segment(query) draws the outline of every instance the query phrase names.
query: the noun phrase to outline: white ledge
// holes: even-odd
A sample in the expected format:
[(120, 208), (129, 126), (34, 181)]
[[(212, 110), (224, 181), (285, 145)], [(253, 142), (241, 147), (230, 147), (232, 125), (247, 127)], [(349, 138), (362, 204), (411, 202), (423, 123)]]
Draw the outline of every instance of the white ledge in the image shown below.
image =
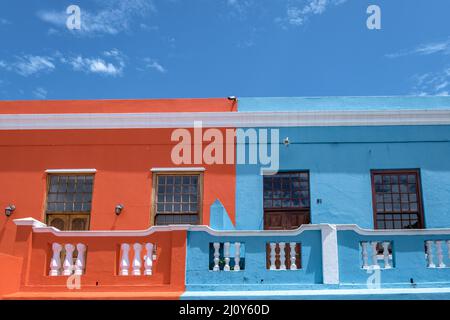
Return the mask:
[(44, 171), (47, 173), (95, 173), (98, 171), (95, 169), (48, 169)]
[(14, 219), (13, 222), (18, 226), (30, 226), (34, 227), (39, 228), (47, 227), (47, 225), (33, 218), (29, 217), (28, 218)]
[(336, 225), (338, 231), (353, 231), (361, 235), (366, 235), (370, 236), (374, 235), (383, 236), (408, 235), (450, 235), (450, 228), (444, 228), (422, 229), (366, 229), (362, 228), (355, 224), (342, 224), (340, 225)]
[(205, 168), (203, 167), (158, 167), (157, 168), (153, 168), (149, 171), (154, 172), (185, 172), (183, 171), (192, 172), (201, 172), (205, 171)]
[(330, 224), (305, 224), (296, 229), (275, 231), (267, 230), (217, 230), (205, 225), (180, 225), (152, 226), (144, 230), (104, 230), (82, 231), (61, 231), (54, 227), (49, 226), (33, 218), (29, 217), (28, 218), (14, 219), (14, 223), (18, 226), (32, 226), (35, 233), (51, 233), (56, 236), (67, 237), (79, 236), (90, 237), (132, 237), (147, 236), (156, 232), (160, 232), (181, 231), (179, 230), (189, 231), (206, 232), (211, 235), (216, 236), (238, 237), (251, 236), (261, 237), (274, 236), (295, 236), (307, 231), (319, 230), (327, 231), (334, 228), (338, 231), (353, 231), (361, 235), (374, 236), (390, 236), (401, 235), (405, 236), (412, 235), (450, 235), (450, 228), (435, 229), (393, 230), (379, 230), (365, 229), (353, 224), (344, 224), (340, 225)]

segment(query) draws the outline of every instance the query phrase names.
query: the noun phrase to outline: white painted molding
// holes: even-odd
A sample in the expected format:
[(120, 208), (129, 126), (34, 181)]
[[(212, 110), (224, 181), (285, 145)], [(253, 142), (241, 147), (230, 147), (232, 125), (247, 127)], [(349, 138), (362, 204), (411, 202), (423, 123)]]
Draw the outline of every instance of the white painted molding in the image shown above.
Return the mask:
[(13, 222), (18, 226), (30, 226), (38, 228), (47, 227), (47, 225), (33, 218), (29, 217), (27, 218), (14, 219)]
[(229, 230), (225, 231), (212, 229), (208, 226), (202, 225), (191, 225), (188, 231), (202, 231), (206, 232), (211, 235), (216, 236), (238, 237), (249, 236), (263, 237), (274, 236), (295, 236), (309, 230), (321, 230), (327, 226), (327, 224), (302, 224), (299, 228), (291, 230), (282, 230), (278, 231), (266, 230)]
[(322, 229), (321, 233), (322, 241), (322, 261), (323, 283), (326, 284), (339, 284), (339, 266), (338, 247), (337, 230), (335, 225), (328, 225)]
[(202, 172), (206, 170), (204, 167), (167, 167), (165, 168), (162, 167), (158, 168), (153, 168), (149, 171), (154, 172), (182, 172), (186, 171), (193, 172)]
[(185, 112), (163, 113), (90, 113), (68, 114), (0, 114), (0, 130), (27, 130), (50, 129), (117, 129), (140, 128), (192, 128), (195, 121), (201, 121), (204, 128), (211, 127), (219, 128), (224, 127), (235, 128), (258, 127), (337, 126), (382, 126), (405, 125), (450, 125), (450, 109), (402, 109), (400, 110), (330, 110), (263, 112)]
[(76, 173), (95, 173), (98, 171), (95, 169), (48, 169), (44, 171), (47, 173), (69, 173), (67, 174)]
[[(68, 237), (80, 236), (93, 237), (107, 237), (111, 236), (128, 237), (146, 236), (158, 232), (166, 232), (183, 230), (188, 231), (203, 231), (214, 236), (229, 236), (233, 237), (252, 236), (262, 237), (273, 236), (295, 236), (310, 230), (322, 230), (330, 228), (331, 224), (305, 224), (296, 229), (275, 231), (267, 230), (217, 230), (205, 225), (180, 225), (152, 226), (144, 230), (109, 230), (75, 231), (61, 231), (54, 227), (51, 227), (33, 218), (29, 217), (28, 218), (14, 219), (14, 223), (18, 226), (32, 226), (35, 233), (51, 233), (57, 236)], [(363, 229), (355, 225), (347, 224), (349, 225), (332, 225), (339, 231), (343, 231), (347, 230), (355, 232), (362, 235), (424, 235), (443, 235), (450, 234), (450, 228), (442, 229), (426, 229), (404, 230), (375, 230)]]
[(353, 231), (361, 235), (365, 235), (370, 236), (372, 235), (377, 236), (385, 236), (408, 235), (450, 235), (450, 228), (444, 228), (422, 229), (391, 229), (393, 230), (383, 229), (378, 230), (370, 229), (365, 229), (361, 228), (357, 225), (353, 224), (343, 224), (339, 225), (335, 225), (338, 231)]

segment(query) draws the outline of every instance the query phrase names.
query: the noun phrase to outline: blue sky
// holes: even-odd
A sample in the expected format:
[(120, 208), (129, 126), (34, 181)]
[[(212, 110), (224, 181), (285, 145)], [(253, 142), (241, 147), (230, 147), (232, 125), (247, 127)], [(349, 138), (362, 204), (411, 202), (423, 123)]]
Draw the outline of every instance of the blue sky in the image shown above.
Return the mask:
[[(0, 100), (42, 99), (105, 99), (128, 98), (217, 97), (232, 95), (240, 97), (275, 96), (448, 95), (450, 91), (450, 0), (172, 0), (86, 0), (82, 1), (42, 0), (2, 0), (0, 4)], [(81, 8), (81, 30), (67, 30), (65, 8), (73, 4)], [(367, 8), (371, 3), (381, 7), (381, 30), (369, 30), (366, 26)]]

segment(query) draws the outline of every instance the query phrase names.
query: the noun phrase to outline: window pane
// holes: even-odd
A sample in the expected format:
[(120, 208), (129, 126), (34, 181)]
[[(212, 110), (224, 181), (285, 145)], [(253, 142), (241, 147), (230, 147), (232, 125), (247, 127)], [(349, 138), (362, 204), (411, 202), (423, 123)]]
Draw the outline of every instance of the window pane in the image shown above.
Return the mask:
[[(93, 175), (49, 175), (49, 185), (47, 197), (47, 212), (90, 212), (91, 208), (92, 193)], [(84, 190), (90, 190), (87, 192)]]
[(295, 172), (291, 173), (279, 173), (275, 175), (265, 176), (263, 180), (264, 209), (272, 209), (276, 208), (291, 209), (302, 209), (300, 208), (309, 209), (309, 176), (308, 172)]
[[(187, 223), (192, 223), (189, 221), (193, 221), (189, 215), (182, 219), (182, 213), (189, 213), (198, 214), (199, 210), (199, 200), (198, 175), (158, 175), (158, 181), (156, 193), (156, 214), (155, 222), (156, 224)], [(166, 218), (162, 217), (161, 213), (163, 213)], [(162, 181), (166, 182), (163, 185)]]
[[(409, 171), (387, 172), (378, 172), (372, 175), (372, 180), (374, 192), (374, 204), (377, 214), (376, 224), (378, 228), (394, 229), (409, 228), (420, 228), (418, 221), (420, 204), (419, 204), (420, 198), (418, 194), (419, 186), (417, 185), (418, 181), (418, 173)], [(389, 213), (397, 213), (393, 215), (384, 213)]]

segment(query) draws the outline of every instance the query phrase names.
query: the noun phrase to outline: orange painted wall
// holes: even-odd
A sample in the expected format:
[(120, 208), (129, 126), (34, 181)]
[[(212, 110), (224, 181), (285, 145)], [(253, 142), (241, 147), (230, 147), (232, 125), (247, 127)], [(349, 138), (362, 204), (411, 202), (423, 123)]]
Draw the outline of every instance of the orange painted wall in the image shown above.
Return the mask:
[(16, 292), (20, 286), (20, 281), (22, 265), (22, 258), (20, 257), (13, 256), (0, 253), (0, 297), (5, 294)]
[[(16, 229), (13, 219), (31, 217), (44, 221), (44, 208), (46, 197), (46, 169), (61, 169), (96, 168), (90, 226), (92, 230), (134, 230), (145, 229), (150, 226), (150, 217), (152, 186), (152, 175), (150, 171), (151, 167), (174, 167), (170, 157), (174, 143), (170, 141), (172, 129), (123, 129), (119, 130), (53, 130), (25, 131), (0, 131), (0, 252), (12, 253)], [(203, 224), (209, 224), (209, 206), (217, 199), (221, 200), (234, 224), (235, 218), (235, 165), (202, 165), (207, 169), (204, 173)], [(8, 219), (3, 213), (3, 208), (9, 204), (14, 204), (17, 210)], [(114, 215), (114, 207), (119, 203), (123, 203), (126, 207), (120, 216)]]

